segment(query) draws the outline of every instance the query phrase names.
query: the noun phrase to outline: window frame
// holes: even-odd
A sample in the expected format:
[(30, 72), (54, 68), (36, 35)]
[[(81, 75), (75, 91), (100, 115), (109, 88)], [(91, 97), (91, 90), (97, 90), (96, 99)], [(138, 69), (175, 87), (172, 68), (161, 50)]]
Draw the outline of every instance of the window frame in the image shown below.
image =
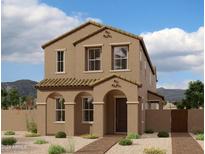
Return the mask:
[[(57, 109), (57, 99), (61, 99), (63, 97), (56, 97), (55, 100), (55, 123), (65, 123), (65, 102), (63, 102), (64, 104), (64, 109), (61, 105), (61, 109)], [(62, 119), (62, 120), (57, 120), (57, 112), (61, 111), (59, 112), (61, 112), (61, 118), (59, 119)], [(64, 111), (64, 120), (63, 120), (63, 115), (62, 117), (63, 114), (62, 114)]]
[[(86, 54), (85, 59), (85, 72), (102, 72), (102, 54), (101, 56), (102, 52), (102, 47), (100, 46), (89, 46), (91, 47), (86, 47), (85, 49), (86, 53), (84, 54)], [(89, 58), (89, 54), (91, 49), (93, 49), (94, 50), (94, 54), (95, 56), (95, 49), (99, 49), (100, 51), (99, 52), (100, 56), (99, 60), (95, 59), (91, 59)], [(95, 63), (96, 61), (100, 61), (100, 69), (99, 70), (93, 69), (95, 70), (90, 70), (89, 65), (91, 60), (92, 61)]]
[[(129, 45), (125, 44), (121, 44), (123, 45), (112, 45), (112, 50), (111, 55), (112, 53), (111, 58), (111, 71), (128, 71), (129, 69), (128, 63), (129, 59)], [(127, 62), (126, 66), (128, 66), (124, 69), (117, 69), (114, 67), (115, 61), (116, 57), (115, 59), (114, 52), (114, 48), (117, 47), (127, 47), (127, 56), (126, 57)], [(118, 59), (122, 60), (126, 58), (117, 58)]]
[[(92, 100), (93, 108), (93, 109), (84, 109), (84, 100), (85, 98), (89, 98), (93, 99), (93, 97), (91, 96), (83, 96), (81, 97), (82, 101), (82, 123), (87, 124), (93, 124), (94, 121), (94, 105)], [(85, 121), (84, 116), (84, 111), (92, 111), (93, 113), (93, 121), (92, 121), (88, 120), (90, 121)]]
[[(57, 49), (56, 52), (56, 74), (64, 74), (65, 72), (65, 49)], [(58, 52), (63, 52), (63, 61), (58, 61)], [(58, 71), (58, 62), (63, 62), (63, 71)]]

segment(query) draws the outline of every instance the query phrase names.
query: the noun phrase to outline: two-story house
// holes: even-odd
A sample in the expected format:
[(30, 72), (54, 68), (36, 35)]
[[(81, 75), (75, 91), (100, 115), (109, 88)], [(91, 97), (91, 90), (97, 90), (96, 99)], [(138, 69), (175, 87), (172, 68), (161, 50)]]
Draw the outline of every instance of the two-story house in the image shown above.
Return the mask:
[(89, 21), (70, 31), (48, 42), (41, 47), (44, 49), (45, 61), (45, 75), (44, 79), (36, 85), (37, 91), (38, 128), (38, 132), (43, 135), (47, 135), (54, 134), (59, 131), (64, 131), (69, 135), (77, 135), (91, 133), (101, 136), (108, 134), (134, 132), (143, 133), (145, 126), (145, 109), (156, 108), (162, 109), (162, 105), (164, 100), (163, 96), (158, 95), (156, 91), (156, 83), (157, 79), (156, 68), (152, 64), (150, 59), (142, 37), (129, 33), (113, 27)]

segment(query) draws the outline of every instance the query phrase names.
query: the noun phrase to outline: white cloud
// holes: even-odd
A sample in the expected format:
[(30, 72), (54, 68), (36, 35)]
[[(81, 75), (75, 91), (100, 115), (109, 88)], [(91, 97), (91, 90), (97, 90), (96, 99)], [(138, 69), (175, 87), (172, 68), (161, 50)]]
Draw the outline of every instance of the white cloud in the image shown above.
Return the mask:
[(84, 21), (90, 19), (102, 22), (100, 19), (88, 17), (81, 17), (82, 13), (75, 15), (70, 16), (65, 13), (59, 9), (40, 2), (37, 0), (3, 0), (2, 3), (2, 60), (7, 61), (18, 62), (37, 63), (41, 63), (43, 60), (41, 45), (47, 41), (77, 26)]
[(203, 53), (204, 47), (204, 27), (199, 27), (198, 31), (192, 32), (187, 32), (182, 29), (178, 28), (169, 28), (163, 29), (159, 31), (144, 33), (141, 34), (143, 37), (148, 50), (151, 56), (153, 63), (157, 65), (158, 71), (162, 72), (179, 71), (184, 70), (188, 70), (200, 72), (203, 72), (204, 52)]
[(162, 88), (171, 89), (187, 89), (190, 81), (193, 81), (191, 80), (185, 80), (181, 82), (179, 83), (181, 84), (173, 82), (169, 83), (162, 83), (157, 85), (157, 88), (164, 87)]

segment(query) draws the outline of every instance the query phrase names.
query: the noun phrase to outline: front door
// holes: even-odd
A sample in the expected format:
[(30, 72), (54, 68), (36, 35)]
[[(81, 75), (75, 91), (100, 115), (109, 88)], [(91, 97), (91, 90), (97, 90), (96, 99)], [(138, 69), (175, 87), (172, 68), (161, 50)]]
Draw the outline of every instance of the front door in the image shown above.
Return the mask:
[(125, 98), (116, 98), (116, 132), (127, 132), (127, 103), (126, 105), (127, 99)]

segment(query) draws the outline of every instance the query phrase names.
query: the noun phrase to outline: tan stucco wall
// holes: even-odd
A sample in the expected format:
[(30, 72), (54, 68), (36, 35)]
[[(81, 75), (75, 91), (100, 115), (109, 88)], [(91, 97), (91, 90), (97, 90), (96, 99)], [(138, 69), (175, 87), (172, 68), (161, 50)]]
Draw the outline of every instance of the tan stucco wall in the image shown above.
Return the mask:
[[(65, 37), (50, 45), (44, 49), (44, 57), (45, 61), (44, 65), (45, 69), (45, 78), (49, 78), (68, 77), (74, 77), (75, 75), (75, 69), (76, 65), (75, 60), (75, 52), (77, 52), (74, 47), (73, 44), (73, 42), (93, 32), (99, 28), (99, 27), (90, 24), (85, 27), (69, 35), (70, 36)], [(65, 54), (65, 74), (56, 74), (56, 50), (58, 49), (66, 49)]]
[(157, 132), (160, 131), (171, 131), (171, 110), (146, 110), (146, 129), (151, 129)]
[(192, 109), (188, 110), (188, 131), (192, 132), (197, 131), (204, 131), (204, 110), (202, 109)]
[[(113, 73), (124, 75), (123, 76), (133, 80), (135, 81), (139, 81), (139, 73), (137, 73), (139, 69), (138, 70), (139, 64), (139, 60), (138, 52), (139, 40), (126, 36), (110, 30), (106, 30), (97, 34), (90, 38), (89, 38), (82, 42), (76, 45), (75, 60), (79, 64), (77, 65), (76, 66), (76, 70), (75, 74), (79, 74), (79, 78), (100, 78), (103, 76), (107, 76), (114, 72), (111, 71), (112, 65), (112, 58), (111, 60), (112, 54), (112, 45), (109, 44), (111, 43), (117, 43), (130, 42), (130, 44), (128, 44), (129, 48), (128, 55), (128, 71), (117, 71)], [(95, 44), (102, 44), (101, 49), (102, 47), (101, 58), (101, 67), (103, 72), (97, 73), (85, 73), (85, 46), (83, 45), (93, 45)], [(104, 38), (103, 36), (105, 32), (105, 31), (109, 31), (111, 36), (113, 36), (110, 38)]]
[(33, 119), (35, 123), (36, 122), (36, 118), (37, 114), (36, 110), (1, 110), (1, 128), (2, 130), (6, 130), (23, 131), (27, 131), (26, 124), (26, 120), (27, 118), (31, 120), (32, 119)]

